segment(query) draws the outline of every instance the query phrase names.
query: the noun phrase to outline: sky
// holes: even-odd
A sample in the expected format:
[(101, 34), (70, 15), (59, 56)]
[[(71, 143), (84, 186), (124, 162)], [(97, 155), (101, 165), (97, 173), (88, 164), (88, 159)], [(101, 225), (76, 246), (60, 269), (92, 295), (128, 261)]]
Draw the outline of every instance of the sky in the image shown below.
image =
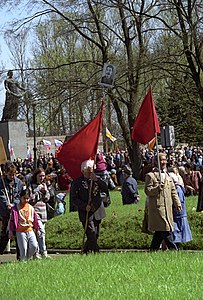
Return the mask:
[[(9, 69), (13, 67), (12, 66), (10, 60), (9, 50), (5, 42), (4, 37), (4, 32), (7, 26), (6, 25), (7, 22), (13, 18), (13, 13), (8, 13), (5, 9), (1, 9), (0, 12), (0, 61), (5, 67)], [(4, 105), (4, 100), (5, 102), (4, 95), (5, 93), (4, 88), (3, 81), (1, 81), (0, 84), (0, 112), (2, 109), (2, 105)], [(6, 77), (6, 72), (4, 75), (4, 80)]]

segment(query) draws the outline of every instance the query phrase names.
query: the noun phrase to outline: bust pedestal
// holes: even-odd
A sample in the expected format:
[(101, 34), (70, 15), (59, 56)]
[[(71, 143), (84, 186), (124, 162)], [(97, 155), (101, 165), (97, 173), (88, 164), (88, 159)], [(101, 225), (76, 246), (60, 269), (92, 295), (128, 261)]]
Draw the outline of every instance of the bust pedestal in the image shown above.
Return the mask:
[[(25, 159), (27, 155), (27, 147), (26, 134), (26, 130), (25, 121), (23, 120), (7, 120), (5, 121), (1, 121), (0, 124), (0, 136), (2, 137), (4, 145), (8, 160), (12, 160), (19, 157), (20, 158)], [(14, 153), (11, 158), (11, 156), (9, 152), (9, 140)]]

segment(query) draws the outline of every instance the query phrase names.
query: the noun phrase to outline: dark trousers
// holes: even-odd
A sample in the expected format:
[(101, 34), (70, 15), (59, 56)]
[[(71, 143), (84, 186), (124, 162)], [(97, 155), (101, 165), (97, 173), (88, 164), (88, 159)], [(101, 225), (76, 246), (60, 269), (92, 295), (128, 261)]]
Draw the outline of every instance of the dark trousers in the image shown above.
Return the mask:
[[(4, 252), (8, 243), (9, 239), (9, 227), (8, 229), (9, 219), (11, 218), (6, 217), (2, 217), (1, 220), (1, 224), (0, 241), (0, 254), (1, 256)], [(14, 236), (16, 245), (16, 257), (18, 261), (20, 258), (20, 254), (15, 233), (14, 232)]]
[(1, 223), (2, 221), (0, 236), (0, 254), (2, 255), (4, 252), (9, 240), (9, 228), (8, 230), (9, 217), (1, 217)]
[(172, 232), (164, 231), (155, 231), (155, 234), (154, 232), (153, 237), (150, 248), (151, 251), (155, 251), (160, 249), (160, 246), (163, 240), (164, 240), (168, 249), (178, 250), (177, 246), (176, 245), (173, 240), (173, 236)]
[[(92, 219), (94, 220), (88, 222), (86, 230), (86, 235), (87, 239), (84, 246), (83, 252), (86, 253), (93, 251), (94, 252), (99, 252), (99, 247), (97, 243), (97, 240), (99, 236), (100, 232), (100, 228), (101, 220)], [(82, 222), (83, 226), (84, 230), (85, 228), (85, 222)]]

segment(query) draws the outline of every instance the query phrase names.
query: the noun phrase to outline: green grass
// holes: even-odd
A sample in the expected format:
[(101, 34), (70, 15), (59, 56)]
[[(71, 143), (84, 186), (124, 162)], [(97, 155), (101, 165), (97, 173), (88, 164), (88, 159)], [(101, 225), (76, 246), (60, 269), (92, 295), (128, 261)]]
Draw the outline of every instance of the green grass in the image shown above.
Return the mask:
[[(177, 252), (169, 251), (153, 253), (147, 252), (126, 252), (120, 253), (109, 253), (91, 254), (87, 256), (78, 254), (61, 256), (48, 260), (21, 262), (14, 262), (1, 265), (0, 282), (0, 300), (18, 300), (31, 298), (33, 300), (75, 300), (110, 300), (147, 299), (151, 300), (164, 299), (170, 300), (179, 299), (203, 299), (203, 289), (200, 283), (203, 267), (203, 252), (189, 252), (181, 251)], [(136, 248), (145, 249), (149, 247), (152, 236), (142, 233), (141, 228), (144, 211), (145, 197), (143, 190), (143, 185), (138, 185), (141, 198), (139, 205), (122, 205), (120, 192), (116, 191), (111, 192), (112, 205), (106, 209), (107, 215), (102, 223), (101, 236), (99, 241), (101, 248), (126, 249)], [(59, 248), (80, 249), (81, 245), (83, 232), (81, 224), (78, 219), (77, 213), (69, 213), (67, 208), (66, 214), (52, 219), (47, 223), (46, 230), (47, 234), (46, 238), (48, 248)], [(184, 249), (203, 249), (202, 233), (203, 229), (203, 214), (195, 212), (198, 197), (187, 197), (187, 210), (193, 236), (193, 241), (182, 245)]]
[[(144, 193), (144, 183), (139, 183), (140, 202), (136, 205), (122, 205), (121, 195), (120, 191), (114, 191), (110, 192), (112, 204), (106, 209), (106, 218), (102, 220), (101, 233), (99, 240), (100, 247), (104, 249), (148, 249), (151, 241), (152, 236), (142, 232), (142, 222), (144, 214), (145, 201), (146, 197)], [(79, 221), (77, 212), (69, 213), (69, 209), (68, 204), (69, 200), (68, 195), (66, 199), (67, 205), (67, 210), (65, 214), (54, 218), (49, 221), (46, 226), (46, 239), (48, 248), (73, 249), (80, 249), (82, 241), (83, 231), (82, 225)], [(193, 240), (189, 242), (181, 245), (183, 249), (203, 250), (203, 241), (202, 237), (203, 231), (203, 213), (196, 213), (197, 197), (196, 196), (186, 198), (187, 205), (188, 219), (192, 230)]]
[(161, 299), (173, 300), (174, 299), (203, 299), (203, 289), (200, 283), (203, 267), (203, 254), (201, 253), (167, 251), (154, 253), (145, 252), (135, 253), (100, 253), (102, 254), (84, 256), (80, 255), (68, 255), (50, 260), (30, 261), (26, 263), (22, 263), (18, 262), (1, 265), (0, 284), (0, 299), (5, 300), (17, 300), (24, 299), (41, 300), (64, 299), (97, 300), (144, 299), (154, 300)]

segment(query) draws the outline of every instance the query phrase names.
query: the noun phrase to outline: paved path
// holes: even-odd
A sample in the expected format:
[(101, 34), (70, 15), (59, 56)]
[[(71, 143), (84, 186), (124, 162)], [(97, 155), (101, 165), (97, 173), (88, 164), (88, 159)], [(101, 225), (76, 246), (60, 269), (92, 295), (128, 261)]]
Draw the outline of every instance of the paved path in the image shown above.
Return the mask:
[[(82, 252), (79, 250), (61, 249), (48, 249), (48, 255), (53, 258), (55, 257), (55, 258), (63, 255), (74, 254), (79, 254)], [(0, 264), (16, 261), (17, 261), (16, 259), (15, 248), (11, 248), (11, 253), (7, 254), (0, 255)], [(107, 249), (100, 249), (101, 254), (103, 252), (146, 252), (146, 250), (127, 249), (119, 249), (115, 250)]]
[[(2, 264), (12, 262), (17, 261), (16, 258), (16, 254), (9, 254), (11, 253), (7, 254), (0, 255), (0, 264)], [(51, 258), (58, 257), (62, 255), (65, 255), (63, 254), (49, 254), (49, 255)]]
[[(48, 249), (48, 255), (53, 258), (56, 257), (60, 257), (58, 256), (70, 254), (80, 253), (80, 250), (76, 250), (62, 249)], [(11, 252), (6, 254), (0, 255), (0, 264), (6, 263), (9, 262), (17, 261), (16, 258), (15, 248), (11, 248)]]
[[(48, 251), (48, 255), (53, 258), (56, 258), (63, 255), (74, 254), (79, 254), (82, 252), (79, 250), (61, 249), (51, 249), (49, 250)], [(13, 249), (12, 248), (11, 253), (7, 254), (0, 255), (0, 264), (12, 262), (17, 261), (16, 258), (15, 250)], [(118, 250), (112, 249), (100, 249), (100, 252), (111, 252), (115, 253), (122, 252), (149, 252), (149, 250), (143, 249), (116, 249)], [(203, 251), (201, 250), (182, 250), (182, 252), (192, 252), (190, 253), (197, 252), (195, 253), (199, 252), (202, 253)]]
[(2, 254), (4, 255), (0, 255), (0, 264), (7, 262), (10, 262), (16, 260), (16, 255), (14, 254)]

